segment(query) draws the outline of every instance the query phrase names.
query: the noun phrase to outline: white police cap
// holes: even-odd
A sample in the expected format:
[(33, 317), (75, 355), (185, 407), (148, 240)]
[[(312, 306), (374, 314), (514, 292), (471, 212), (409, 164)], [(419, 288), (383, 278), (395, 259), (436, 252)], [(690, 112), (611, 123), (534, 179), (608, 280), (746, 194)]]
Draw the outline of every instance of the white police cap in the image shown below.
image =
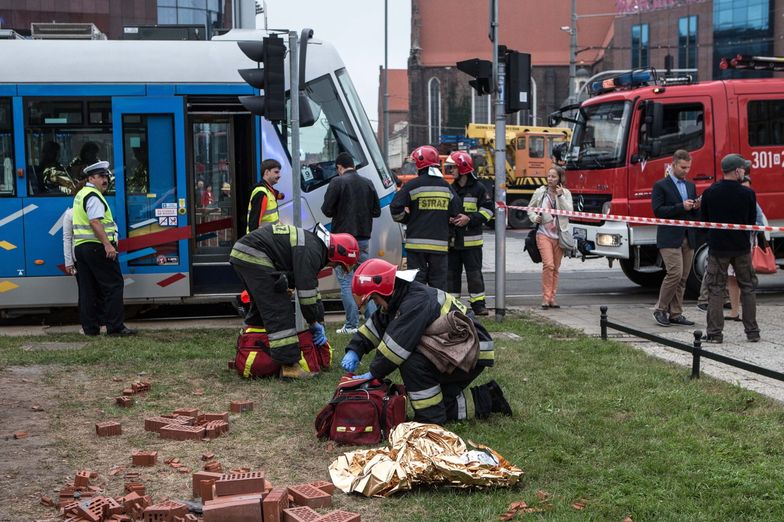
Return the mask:
[(102, 175), (109, 176), (109, 165), (110, 165), (108, 161), (99, 161), (84, 168), (83, 173), (84, 177), (88, 177), (92, 175)]

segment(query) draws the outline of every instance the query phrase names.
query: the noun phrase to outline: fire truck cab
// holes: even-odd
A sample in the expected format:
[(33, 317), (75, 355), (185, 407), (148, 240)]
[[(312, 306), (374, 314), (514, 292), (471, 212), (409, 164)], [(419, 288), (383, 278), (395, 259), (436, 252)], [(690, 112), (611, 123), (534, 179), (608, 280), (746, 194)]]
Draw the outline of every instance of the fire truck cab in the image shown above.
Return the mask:
[[(573, 137), (567, 154), (568, 186), (573, 195), (575, 210), (594, 213), (652, 217), (651, 196), (653, 183), (665, 176), (675, 149), (687, 149), (693, 158), (688, 178), (696, 184), (698, 194), (723, 177), (719, 163), (724, 155), (737, 152), (752, 162), (751, 179), (758, 201), (772, 226), (784, 226), (784, 79), (732, 80), (680, 85), (650, 84), (652, 79), (636, 72), (627, 74), (631, 88), (615, 89), (588, 100), (577, 106), (565, 107), (552, 115), (551, 125), (562, 119), (575, 123)], [(572, 228), (583, 253), (607, 257), (611, 261), (617, 258), (628, 279), (643, 286), (658, 286), (665, 272), (656, 246), (656, 227), (616, 221), (584, 220), (571, 218)], [(692, 291), (700, 284), (707, 256), (704, 236), (696, 254), (689, 286)], [(576, 117), (564, 118), (566, 110), (576, 111)], [(784, 254), (777, 248), (777, 259)]]

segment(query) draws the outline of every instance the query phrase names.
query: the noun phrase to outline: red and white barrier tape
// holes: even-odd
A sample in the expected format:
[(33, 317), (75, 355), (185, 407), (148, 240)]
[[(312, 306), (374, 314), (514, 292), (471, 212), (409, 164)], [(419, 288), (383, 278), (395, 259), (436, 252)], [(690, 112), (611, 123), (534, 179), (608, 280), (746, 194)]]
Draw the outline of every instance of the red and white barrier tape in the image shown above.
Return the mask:
[(617, 215), (539, 208), (541, 207), (509, 206), (501, 202), (496, 202), (497, 207), (526, 211), (543, 212), (553, 215), (559, 215), (569, 217), (589, 219), (600, 221), (618, 221), (636, 224), (659, 225), (669, 225), (696, 228), (719, 229), (741, 231), (772, 232), (784, 232), (784, 227), (723, 223), (656, 218)]

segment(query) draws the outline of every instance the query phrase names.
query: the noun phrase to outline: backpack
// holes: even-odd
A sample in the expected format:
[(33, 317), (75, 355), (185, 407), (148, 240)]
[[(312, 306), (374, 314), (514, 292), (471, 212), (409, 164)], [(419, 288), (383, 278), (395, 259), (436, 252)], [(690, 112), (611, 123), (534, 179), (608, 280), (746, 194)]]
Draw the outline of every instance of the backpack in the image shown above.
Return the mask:
[[(234, 366), (240, 376), (248, 378), (277, 376), (280, 370), (280, 365), (269, 356), (269, 344), (266, 329), (252, 326), (242, 329), (238, 338)], [(332, 357), (332, 349), (329, 343), (319, 346), (314, 345), (311, 332), (307, 330), (298, 334), (300, 347), (302, 354), (300, 361), (303, 370), (313, 372), (326, 371), (331, 367)]]
[(399, 424), (406, 421), (406, 398), (404, 385), (392, 384), (390, 380), (366, 379), (355, 379), (344, 375), (338, 385), (333, 397), (316, 417), (315, 425), (318, 438), (326, 438), (342, 444), (359, 445), (377, 444), (386, 439), (390, 431)]

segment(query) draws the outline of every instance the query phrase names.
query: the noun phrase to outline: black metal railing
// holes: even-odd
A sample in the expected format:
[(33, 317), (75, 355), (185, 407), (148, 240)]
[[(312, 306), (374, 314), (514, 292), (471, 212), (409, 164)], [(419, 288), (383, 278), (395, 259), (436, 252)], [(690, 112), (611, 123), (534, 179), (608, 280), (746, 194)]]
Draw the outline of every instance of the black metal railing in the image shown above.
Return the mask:
[(784, 381), (784, 373), (765, 368), (702, 349), (702, 331), (698, 330), (693, 331), (694, 340), (692, 345), (658, 336), (620, 324), (609, 321), (607, 313), (609, 307), (602, 305), (600, 309), (600, 327), (602, 340), (607, 340), (607, 332), (608, 328), (648, 340), (692, 354), (691, 378), (700, 378), (700, 363), (702, 357), (724, 364), (780, 381)]

